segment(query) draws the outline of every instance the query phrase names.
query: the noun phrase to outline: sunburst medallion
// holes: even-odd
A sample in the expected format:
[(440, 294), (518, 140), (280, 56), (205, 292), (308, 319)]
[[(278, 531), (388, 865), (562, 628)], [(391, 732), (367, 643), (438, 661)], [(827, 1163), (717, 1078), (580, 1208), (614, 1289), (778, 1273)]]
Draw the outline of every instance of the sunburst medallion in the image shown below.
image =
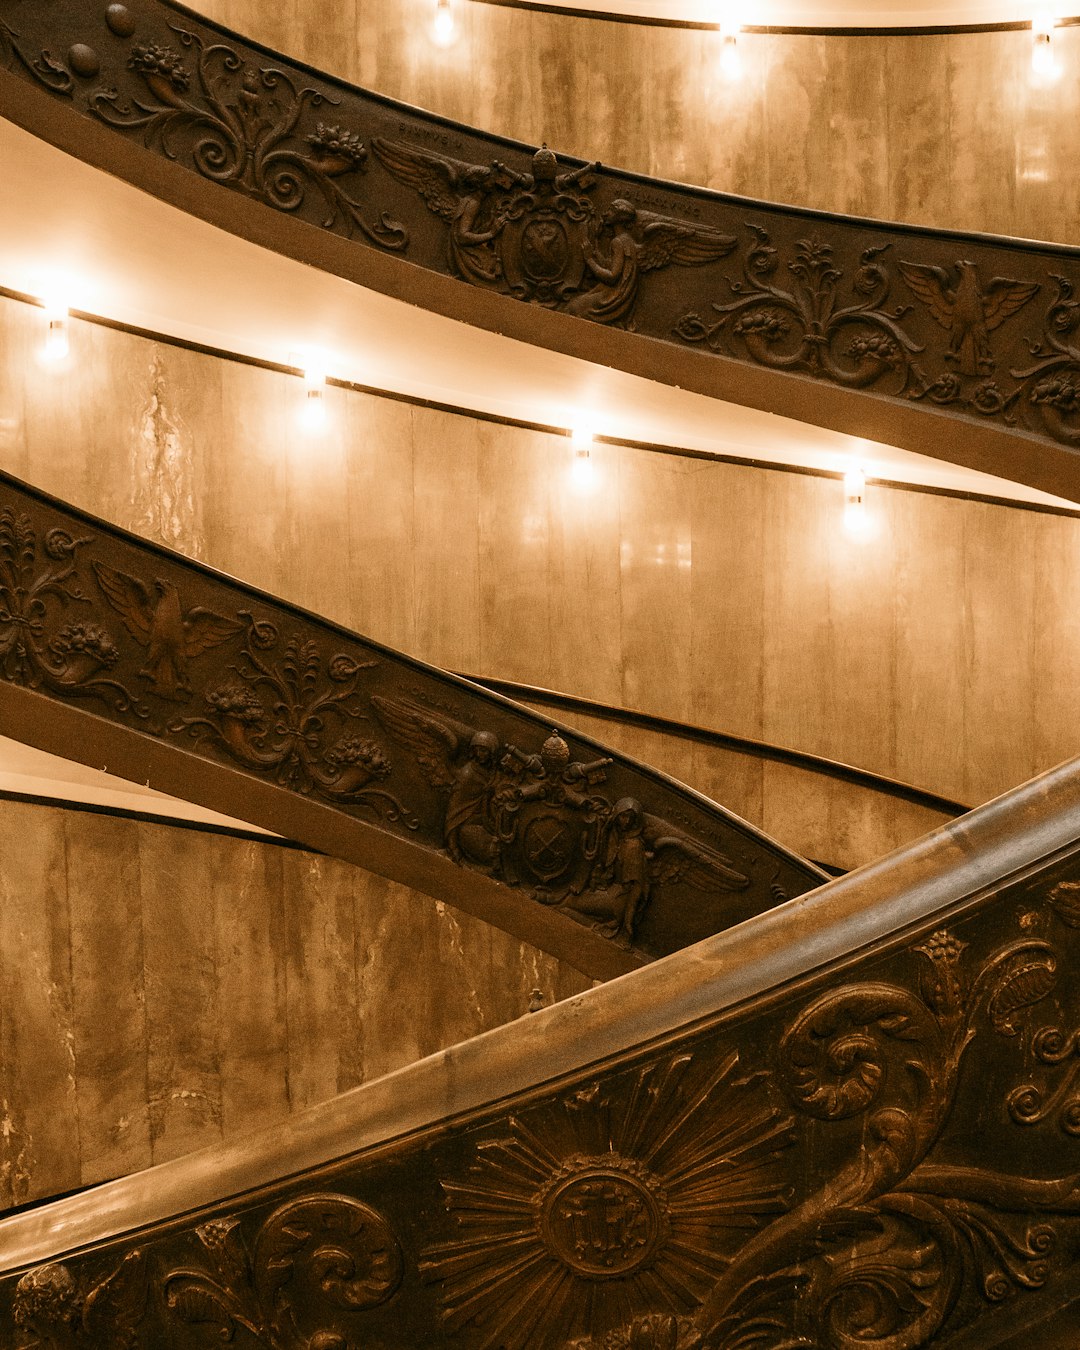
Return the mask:
[(791, 1201), (782, 1156), (794, 1141), (793, 1120), (778, 1106), (765, 1075), (741, 1076), (735, 1052), (718, 1065), (699, 1067), (688, 1054), (596, 1083), (509, 1120), (509, 1135), (480, 1143), (464, 1182), (443, 1182), (446, 1205), (456, 1222), (456, 1238), (427, 1249), (420, 1269), (427, 1281), (437, 1282), (444, 1325), (475, 1350), (550, 1350), (582, 1336), (601, 1335), (651, 1313), (684, 1314), (697, 1304), (763, 1218), (785, 1211)]

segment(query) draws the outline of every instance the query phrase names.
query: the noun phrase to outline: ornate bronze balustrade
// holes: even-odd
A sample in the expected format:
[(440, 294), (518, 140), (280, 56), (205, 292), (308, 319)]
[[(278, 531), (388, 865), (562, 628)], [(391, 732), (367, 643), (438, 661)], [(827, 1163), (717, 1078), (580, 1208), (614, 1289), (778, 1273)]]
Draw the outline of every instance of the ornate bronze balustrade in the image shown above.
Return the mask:
[[(1080, 491), (1074, 451), (1080, 442), (1080, 250), (829, 216), (696, 190), (528, 149), (401, 106), (298, 65), (218, 28), (168, 0), (105, 4), (98, 0), (0, 0), (0, 111), (59, 144), (201, 215), (366, 284), (500, 331), (690, 388), (964, 462), (1067, 495)], [(238, 197), (252, 208), (238, 217)]]
[(923, 1347), (1074, 1346), (1080, 1290), (1080, 906), (1080, 764), (1074, 761), (876, 865), (694, 948), (320, 1106), (245, 1144), (213, 1149), (0, 1223), (0, 1336), (6, 1344), (50, 1347), (251, 1345), (283, 1350), (342, 1350), (343, 1346), (486, 1350), (913, 1350)]
[(223, 810), (465, 906), (597, 977), (623, 972), (818, 885), (825, 875), (693, 791), (552, 725), (508, 700), (383, 648), (45, 498), (5, 477), (0, 479), (0, 723), (5, 733)]

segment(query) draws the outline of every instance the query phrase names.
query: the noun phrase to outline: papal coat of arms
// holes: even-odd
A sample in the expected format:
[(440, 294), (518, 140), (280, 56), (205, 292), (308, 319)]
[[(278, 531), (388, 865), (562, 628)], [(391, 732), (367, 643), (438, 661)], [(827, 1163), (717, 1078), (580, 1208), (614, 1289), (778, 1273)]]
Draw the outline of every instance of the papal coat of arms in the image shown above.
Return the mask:
[(404, 142), (378, 138), (371, 143), (381, 163), (395, 177), (419, 193), (430, 210), (448, 225), (448, 259), (452, 272), (471, 283), (609, 325), (631, 326), (642, 274), (671, 265), (698, 266), (728, 256), (738, 240), (711, 228), (643, 210), (621, 197), (602, 210), (590, 195), (598, 182), (595, 164), (564, 171), (547, 147), (535, 152), (530, 173), (519, 173), (498, 161), (479, 166), (419, 149)]

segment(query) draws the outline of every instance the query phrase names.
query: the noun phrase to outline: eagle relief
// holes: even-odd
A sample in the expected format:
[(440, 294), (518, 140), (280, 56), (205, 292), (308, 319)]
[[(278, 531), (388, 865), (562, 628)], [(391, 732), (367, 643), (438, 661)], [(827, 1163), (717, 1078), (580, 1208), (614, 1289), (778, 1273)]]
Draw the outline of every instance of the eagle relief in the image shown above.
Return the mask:
[(451, 271), (465, 281), (608, 325), (631, 327), (642, 274), (672, 265), (696, 266), (724, 258), (736, 247), (737, 239), (714, 229), (641, 209), (622, 197), (601, 209), (590, 194), (599, 181), (596, 164), (561, 170), (555, 155), (546, 146), (534, 154), (531, 173), (520, 173), (497, 161), (482, 166), (421, 150), (404, 142), (379, 138), (371, 143), (377, 157), (390, 174), (419, 193), (429, 209), (449, 226), (448, 259)]
[(443, 846), (454, 861), (530, 891), (535, 901), (561, 910), (621, 946), (630, 947), (641, 920), (658, 888), (678, 883), (704, 893), (743, 890), (751, 883), (724, 855), (680, 831), (668, 821), (645, 811), (640, 801), (627, 796), (614, 801), (602, 792), (612, 760), (573, 761), (566, 740), (555, 730), (535, 753), (501, 741), (495, 733), (471, 727), (409, 700), (374, 695), (371, 704), (386, 727), (411, 750), (429, 784), (443, 799)]

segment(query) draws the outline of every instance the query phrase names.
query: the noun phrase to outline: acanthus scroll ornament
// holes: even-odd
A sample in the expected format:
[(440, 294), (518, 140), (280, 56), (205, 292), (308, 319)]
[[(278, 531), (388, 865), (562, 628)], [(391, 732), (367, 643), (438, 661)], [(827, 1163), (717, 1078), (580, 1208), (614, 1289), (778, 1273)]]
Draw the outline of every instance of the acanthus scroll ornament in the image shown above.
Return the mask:
[(20, 36), (5, 22), (0, 19), (0, 53), (5, 53), (8, 66), (16, 63), (26, 70), (33, 78), (55, 94), (69, 96), (74, 92), (75, 82), (71, 72), (64, 64), (55, 60), (48, 50), (42, 50), (36, 58), (26, 55), (20, 43)]
[(110, 634), (91, 619), (83, 621), (69, 614), (70, 608), (90, 604), (76, 573), (78, 551), (92, 542), (92, 537), (75, 538), (62, 528), (47, 529), (43, 539), (29, 516), (6, 507), (0, 513), (0, 677), (17, 684), (62, 695), (100, 699), (117, 712), (131, 712), (144, 719), (149, 713), (121, 683), (106, 674), (119, 661), (120, 653)]
[(356, 131), (321, 121), (305, 134), (300, 125), (309, 111), (338, 101), (314, 87), (299, 87), (282, 68), (250, 64), (233, 48), (221, 41), (208, 46), (197, 31), (171, 24), (180, 45), (192, 58), (166, 43), (134, 42), (128, 65), (140, 77), (153, 101), (136, 97), (126, 101), (116, 90), (101, 89), (90, 99), (90, 111), (113, 128), (142, 130), (145, 144), (158, 147), (168, 159), (181, 161), (209, 180), (244, 192), (286, 213), (301, 212), (312, 190), (322, 202), (321, 227), (359, 234), (382, 249), (402, 250), (409, 240), (406, 227), (383, 212), (373, 224), (368, 221), (360, 204), (338, 180), (365, 169), (369, 152)]
[(1080, 1215), (1080, 1175), (1040, 1180), (935, 1163), (927, 1158), (950, 1116), (965, 1055), (984, 1024), (1003, 1038), (1016, 1038), (1027, 1015), (1054, 987), (1058, 959), (1048, 942), (1026, 937), (996, 950), (970, 978), (963, 970), (965, 943), (941, 929), (913, 950), (921, 958), (918, 992), (888, 983), (860, 984), (824, 993), (791, 1022), (778, 1047), (780, 1068), (793, 1106), (828, 1130), (845, 1121), (862, 1120), (856, 1153), (826, 1184), (752, 1240), (718, 1282), (694, 1320), (708, 1350), (848, 1350), (856, 1345), (908, 1350), (930, 1345), (951, 1316), (971, 1317), (972, 1300), (984, 1306), (1043, 1286), (1066, 1259), (1051, 1214)]
[(742, 278), (728, 283), (736, 298), (728, 304), (712, 303), (717, 319), (710, 321), (693, 311), (681, 317), (674, 333), (686, 343), (702, 343), (714, 351), (746, 355), (756, 363), (775, 369), (802, 371), (853, 388), (870, 388), (891, 378), (888, 393), (903, 394), (910, 378), (912, 354), (922, 350), (900, 324), (909, 308), (898, 304), (887, 310), (893, 280), (882, 259), (889, 246), (864, 249), (852, 283), (853, 297), (841, 304), (838, 287), (845, 274), (834, 262), (834, 246), (817, 238), (799, 240), (787, 268), (795, 282), (788, 290), (773, 280), (779, 264), (778, 252), (764, 226), (747, 224), (753, 239), (742, 260)]
[(361, 674), (380, 665), (377, 661), (359, 661), (343, 652), (327, 657), (315, 641), (294, 635), (283, 646), (276, 626), (245, 613), (247, 636), (238, 662), (230, 667), (233, 678), (205, 692), (205, 715), (178, 719), (169, 726), (170, 733), (184, 732), (198, 742), (210, 737), (235, 760), (252, 771), (272, 772), (277, 783), (304, 794), (314, 792), (330, 800), (367, 809), (389, 823), (402, 822), (410, 830), (419, 829), (419, 820), (395, 795), (375, 785), (391, 774), (391, 765), (378, 743), (350, 732), (349, 723), (368, 720), (356, 688)]
[(176, 1320), (207, 1329), (219, 1341), (232, 1341), (238, 1331), (245, 1331), (269, 1350), (350, 1350), (358, 1316), (387, 1302), (398, 1290), (404, 1271), (401, 1249), (387, 1219), (369, 1206), (349, 1196), (327, 1193), (300, 1197), (279, 1207), (263, 1222), (250, 1246), (244, 1241), (238, 1219), (225, 1217), (201, 1225), (195, 1232), (201, 1247), (201, 1264), (174, 1268), (165, 1277), (162, 1290), (167, 1310)]

